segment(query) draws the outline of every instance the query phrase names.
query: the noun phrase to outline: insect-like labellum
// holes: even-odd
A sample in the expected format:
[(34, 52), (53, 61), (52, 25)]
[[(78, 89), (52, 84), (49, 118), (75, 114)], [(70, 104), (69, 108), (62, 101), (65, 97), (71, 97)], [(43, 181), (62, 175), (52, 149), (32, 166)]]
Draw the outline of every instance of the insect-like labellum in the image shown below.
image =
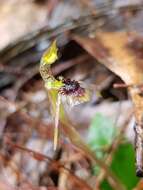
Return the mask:
[(79, 82), (78, 82), (74, 80), (69, 79), (65, 79), (63, 80), (64, 86), (61, 88), (60, 88), (59, 92), (64, 95), (72, 95), (76, 97), (81, 96), (83, 96), (85, 92), (85, 89), (81, 87), (80, 86)]
[(66, 99), (70, 106), (73, 106), (89, 100), (89, 94), (87, 90), (81, 87), (79, 82), (74, 80), (68, 79), (64, 79), (63, 77), (59, 77), (59, 79), (55, 79), (51, 71), (51, 64), (52, 64), (58, 59), (57, 52), (58, 50), (56, 45), (56, 41), (54, 41), (50, 47), (48, 49), (43, 55), (40, 62), (40, 73), (43, 80), (45, 84), (46, 89), (51, 90), (57, 90), (58, 95), (56, 105), (55, 121), (54, 140), (54, 150), (56, 150), (58, 141), (58, 134), (59, 116), (60, 106), (62, 97), (66, 97)]
[(85, 102), (89, 100), (89, 90), (88, 92), (85, 88), (81, 87), (79, 82), (74, 80), (68, 79), (64, 79), (63, 81), (64, 85), (59, 89), (59, 92), (61, 95), (66, 97), (67, 101), (68, 102), (70, 106), (72, 106)]

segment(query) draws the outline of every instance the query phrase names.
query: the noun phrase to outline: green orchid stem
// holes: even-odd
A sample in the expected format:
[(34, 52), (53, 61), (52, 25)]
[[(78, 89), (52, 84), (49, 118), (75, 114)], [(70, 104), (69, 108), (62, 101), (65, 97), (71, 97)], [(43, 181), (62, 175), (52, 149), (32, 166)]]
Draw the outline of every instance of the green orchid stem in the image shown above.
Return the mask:
[[(70, 123), (67, 116), (65, 114), (64, 109), (62, 103), (60, 107), (59, 119), (63, 129), (65, 133), (73, 144), (77, 147), (83, 150), (90, 158), (93, 162), (94, 163), (98, 164), (105, 172), (107, 175), (108, 181), (113, 188), (113, 189), (118, 190), (124, 190), (126, 189), (124, 186), (118, 179), (111, 170), (103, 161), (98, 159), (96, 155), (82, 139), (79, 134), (75, 129)], [(56, 110), (57, 92), (54, 90), (49, 90), (48, 93), (49, 98), (52, 105), (53, 114), (55, 115), (56, 111)]]

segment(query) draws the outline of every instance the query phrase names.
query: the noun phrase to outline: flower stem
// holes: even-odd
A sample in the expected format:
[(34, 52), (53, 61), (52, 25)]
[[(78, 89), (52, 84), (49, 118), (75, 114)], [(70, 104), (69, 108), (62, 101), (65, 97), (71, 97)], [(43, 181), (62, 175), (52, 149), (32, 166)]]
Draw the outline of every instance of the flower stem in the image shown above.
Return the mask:
[[(82, 139), (79, 134), (75, 129), (70, 123), (71, 123), (68, 118), (65, 114), (63, 106), (61, 104), (60, 109), (60, 111), (59, 118), (62, 125), (62, 127), (64, 131), (73, 144), (77, 147), (81, 149), (89, 156), (92, 161), (100, 166), (105, 172), (108, 180), (110, 184), (113, 188), (113, 189), (118, 190), (126, 190), (126, 189), (122, 183), (119, 180), (108, 166), (100, 159), (98, 159), (96, 155), (88, 146)], [(52, 104), (53, 114), (55, 114), (56, 108), (56, 106), (57, 92), (53, 90), (49, 90), (51, 91), (48, 91), (48, 96), (49, 94), (50, 101)]]

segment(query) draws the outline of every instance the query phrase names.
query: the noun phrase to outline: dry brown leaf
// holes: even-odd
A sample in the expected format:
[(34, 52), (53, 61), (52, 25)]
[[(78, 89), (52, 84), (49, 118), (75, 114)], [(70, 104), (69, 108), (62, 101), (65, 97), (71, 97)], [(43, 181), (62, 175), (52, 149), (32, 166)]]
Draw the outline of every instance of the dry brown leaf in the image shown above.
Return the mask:
[[(142, 51), (142, 45), (136, 50), (134, 47), (130, 48), (130, 43), (131, 39), (135, 39), (136, 35), (135, 33), (131, 33), (129, 34), (126, 32), (97, 32), (96, 37), (97, 38), (91, 38), (78, 36), (76, 35), (72, 35), (72, 38), (76, 41), (90, 54), (97, 59), (112, 71), (116, 74), (128, 85), (134, 85), (129, 88), (129, 92), (131, 96), (133, 104), (134, 104), (134, 111), (136, 119), (136, 153), (137, 171), (137, 175), (139, 176), (143, 176), (143, 152), (142, 148), (143, 134), (143, 97), (139, 89), (135, 86), (141, 85), (143, 82), (143, 61), (141, 57), (142, 56), (138, 56), (137, 51)], [(138, 44), (139, 42), (140, 41), (135, 42)]]

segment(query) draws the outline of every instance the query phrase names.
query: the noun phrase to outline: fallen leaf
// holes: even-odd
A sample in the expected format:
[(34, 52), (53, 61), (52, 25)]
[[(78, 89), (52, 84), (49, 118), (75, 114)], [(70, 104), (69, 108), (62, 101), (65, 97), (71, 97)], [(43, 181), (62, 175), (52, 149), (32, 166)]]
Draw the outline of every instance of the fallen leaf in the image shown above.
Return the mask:
[(103, 64), (113, 72), (119, 76), (127, 85), (132, 85), (132, 86), (128, 88), (134, 107), (134, 111), (136, 119), (136, 155), (137, 169), (139, 172), (137, 171), (137, 175), (143, 175), (143, 152), (142, 148), (143, 132), (143, 97), (139, 90), (139, 89), (135, 88), (143, 83), (143, 61), (139, 55), (138, 57), (136, 51), (132, 51), (129, 47), (130, 40), (135, 38), (138, 35), (135, 33), (131, 33), (130, 31), (130, 35), (126, 32), (125, 31), (119, 32), (101, 32), (101, 31), (96, 33), (96, 38), (83, 37), (74, 34), (70, 36), (78, 43), (90, 54), (94, 57), (101, 63)]

